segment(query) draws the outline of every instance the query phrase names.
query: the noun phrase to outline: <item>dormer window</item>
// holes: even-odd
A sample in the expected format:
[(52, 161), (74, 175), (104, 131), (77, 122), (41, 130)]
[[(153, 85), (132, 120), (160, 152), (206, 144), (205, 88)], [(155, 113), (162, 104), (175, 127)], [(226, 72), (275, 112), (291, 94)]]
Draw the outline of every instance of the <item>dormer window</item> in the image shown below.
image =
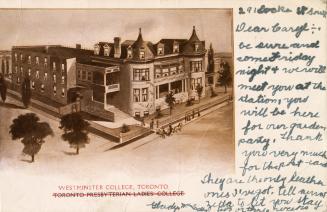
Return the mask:
[(145, 57), (145, 53), (143, 49), (143, 51), (141, 50), (139, 54), (140, 59), (144, 59)]
[(196, 52), (199, 51), (199, 44), (195, 44), (195, 50)]
[(129, 45), (127, 52), (127, 58), (132, 58), (132, 49)]
[(94, 47), (94, 53), (95, 55), (99, 55), (100, 51), (100, 48), (98, 44), (95, 44)]
[(110, 47), (107, 43), (105, 46), (104, 44), (104, 56), (109, 56), (110, 52)]
[(158, 55), (163, 55), (163, 47), (159, 47), (158, 50)]
[(176, 42), (176, 44), (174, 44), (173, 48), (173, 52), (176, 53), (180, 52), (179, 51), (179, 46)]

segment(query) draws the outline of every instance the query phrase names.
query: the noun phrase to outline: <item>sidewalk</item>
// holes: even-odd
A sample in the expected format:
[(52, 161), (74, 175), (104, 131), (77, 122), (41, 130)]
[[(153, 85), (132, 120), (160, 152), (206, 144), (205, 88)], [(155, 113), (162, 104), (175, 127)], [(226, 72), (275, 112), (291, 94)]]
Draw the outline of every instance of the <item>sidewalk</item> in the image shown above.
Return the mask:
[(228, 93), (220, 93), (215, 97), (206, 96), (206, 97), (200, 99), (200, 101), (196, 100), (193, 102), (194, 104), (190, 106), (186, 106), (186, 102), (178, 104), (176, 104), (172, 110), (171, 116), (169, 108), (162, 110), (161, 111), (162, 116), (159, 118), (155, 118), (155, 114), (153, 114), (145, 118), (144, 121), (147, 126), (149, 126), (152, 119), (154, 120), (154, 128), (158, 127), (157, 126), (157, 120), (159, 124), (159, 127), (164, 127), (168, 125), (170, 123), (175, 123), (181, 120), (184, 120), (186, 114), (192, 114), (194, 110), (195, 114), (196, 112), (195, 116), (198, 116), (198, 112), (202, 113), (200, 112), (207, 110), (228, 100), (229, 100), (232, 94), (231, 92), (226, 92)]

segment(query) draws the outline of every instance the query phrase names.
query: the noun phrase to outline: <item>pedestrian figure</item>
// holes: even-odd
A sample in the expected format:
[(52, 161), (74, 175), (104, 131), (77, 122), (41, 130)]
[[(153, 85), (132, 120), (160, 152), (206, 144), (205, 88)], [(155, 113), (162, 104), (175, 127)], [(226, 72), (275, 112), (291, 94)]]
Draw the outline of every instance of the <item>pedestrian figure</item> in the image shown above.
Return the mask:
[(150, 129), (152, 130), (154, 126), (154, 120), (152, 118), (150, 124)]
[(145, 124), (144, 118), (142, 118), (141, 123), (144, 128)]
[(169, 123), (169, 127), (168, 136), (170, 136), (172, 134), (173, 130), (171, 123), (170, 125)]
[(195, 112), (193, 108), (192, 114), (192, 118), (193, 120), (195, 116)]
[(156, 127), (159, 128), (159, 120), (157, 118), (156, 123)]
[(198, 117), (200, 117), (200, 111), (198, 109)]

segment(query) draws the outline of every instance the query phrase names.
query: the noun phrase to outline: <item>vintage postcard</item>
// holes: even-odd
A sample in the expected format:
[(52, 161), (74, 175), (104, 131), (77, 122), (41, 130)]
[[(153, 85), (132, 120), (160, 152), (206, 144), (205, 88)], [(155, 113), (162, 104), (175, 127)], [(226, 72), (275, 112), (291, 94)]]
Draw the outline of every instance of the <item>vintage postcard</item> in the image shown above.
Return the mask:
[(0, 94), (0, 211), (114, 211), (146, 212), (151, 211), (326, 211), (326, 205), (326, 54), (326, 3), (319, 0), (308, 6), (306, 1), (294, 2), (234, 2), (220, 1), (177, 5), (170, 2), (133, 7), (130, 2), (115, 8), (110, 3), (67, 6), (38, 6), (30, 3), (19, 7), (0, 5)]

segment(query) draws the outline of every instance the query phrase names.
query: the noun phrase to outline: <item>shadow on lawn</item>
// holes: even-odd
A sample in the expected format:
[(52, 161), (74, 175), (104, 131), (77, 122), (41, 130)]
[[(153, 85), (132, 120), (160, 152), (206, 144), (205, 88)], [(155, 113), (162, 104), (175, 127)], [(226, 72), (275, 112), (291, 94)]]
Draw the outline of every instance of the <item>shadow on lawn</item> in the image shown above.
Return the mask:
[(75, 152), (61, 151), (66, 155), (73, 156), (73, 155), (77, 155), (76, 152)]

